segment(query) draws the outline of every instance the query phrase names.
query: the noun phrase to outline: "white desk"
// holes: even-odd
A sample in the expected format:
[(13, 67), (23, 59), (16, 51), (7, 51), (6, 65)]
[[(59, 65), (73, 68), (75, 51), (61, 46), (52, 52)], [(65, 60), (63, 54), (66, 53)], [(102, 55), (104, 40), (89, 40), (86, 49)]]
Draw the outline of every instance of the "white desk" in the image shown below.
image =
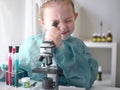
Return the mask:
[(110, 48), (111, 50), (111, 74), (112, 86), (115, 86), (116, 84), (116, 69), (117, 55), (117, 43), (114, 42), (110, 43), (103, 43), (99, 42), (101, 43), (97, 42), (99, 43), (88, 41), (83, 42), (85, 43), (88, 48)]
[[(35, 87), (26, 88), (20, 87), (15, 88), (17, 87), (15, 87), (6, 85), (5, 82), (0, 82), (0, 90), (48, 90), (48, 89), (42, 89), (42, 83), (41, 82), (37, 82), (37, 85), (36, 83)], [(69, 87), (70, 86), (67, 87), (63, 86), (59, 86), (59, 89), (53, 89), (56, 90), (85, 90), (85, 88), (79, 88), (71, 86)], [(34, 83), (32, 80), (31, 83)], [(52, 90), (50, 88), (49, 90)]]
[[(41, 84), (42, 83), (38, 82), (35, 87), (29, 88), (23, 88), (21, 87), (17, 88), (6, 85), (5, 84), (4, 82), (0, 82), (0, 90), (44, 90), (46, 89), (41, 89)], [(94, 84), (96, 85), (92, 85), (94, 86), (90, 89), (87, 90), (120, 90), (120, 88), (111, 87), (98, 84)], [(72, 89), (68, 88), (68, 89), (65, 87), (58, 89), (61, 90), (86, 90), (82, 88), (75, 88), (77, 89), (70, 88)]]

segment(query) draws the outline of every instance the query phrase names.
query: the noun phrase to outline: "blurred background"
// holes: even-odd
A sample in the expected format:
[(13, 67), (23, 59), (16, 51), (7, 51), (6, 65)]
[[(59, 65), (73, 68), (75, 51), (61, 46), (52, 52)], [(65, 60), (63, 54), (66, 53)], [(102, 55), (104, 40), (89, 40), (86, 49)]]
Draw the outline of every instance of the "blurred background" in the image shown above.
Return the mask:
[[(8, 46), (13, 45), (13, 46), (18, 45), (20, 46), (24, 41), (26, 39), (30, 36), (33, 35), (35, 35), (41, 32), (39, 23), (38, 22), (39, 12), (38, 14), (39, 9), (39, 5), (36, 3), (39, 1), (35, 0), (0, 0), (0, 64), (5, 63), (7, 62), (8, 50)], [(113, 36), (113, 42), (116, 42), (118, 46), (117, 49), (117, 64), (114, 66), (117, 67), (116, 74), (116, 86), (120, 86), (120, 70), (119, 72), (120, 64), (120, 55), (119, 57), (120, 49), (120, 9), (119, 11), (120, 5), (120, 0), (77, 0), (76, 6), (76, 10), (79, 14), (79, 15), (76, 22), (75, 33), (74, 31), (73, 36), (77, 37), (84, 41), (88, 40), (87, 41), (92, 39), (93, 35), (93, 33), (100, 33), (100, 21), (102, 21), (102, 31), (105, 35), (110, 30)], [(111, 73), (111, 49), (90, 49), (90, 50), (95, 58), (97, 59), (99, 63), (102, 67), (103, 68), (103, 72), (107, 73)]]

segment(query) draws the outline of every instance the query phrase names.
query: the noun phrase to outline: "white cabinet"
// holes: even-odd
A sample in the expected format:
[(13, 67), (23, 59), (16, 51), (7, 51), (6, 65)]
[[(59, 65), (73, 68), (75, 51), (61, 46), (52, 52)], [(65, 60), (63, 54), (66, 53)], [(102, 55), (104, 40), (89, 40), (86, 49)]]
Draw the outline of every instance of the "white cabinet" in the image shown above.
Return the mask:
[(106, 43), (96, 42), (98, 43), (89, 41), (84, 41), (84, 42), (88, 48), (98, 48), (107, 49), (107, 48), (111, 49), (111, 80), (112, 86), (115, 86), (116, 84), (116, 70), (117, 56), (117, 43), (115, 42), (110, 43)]

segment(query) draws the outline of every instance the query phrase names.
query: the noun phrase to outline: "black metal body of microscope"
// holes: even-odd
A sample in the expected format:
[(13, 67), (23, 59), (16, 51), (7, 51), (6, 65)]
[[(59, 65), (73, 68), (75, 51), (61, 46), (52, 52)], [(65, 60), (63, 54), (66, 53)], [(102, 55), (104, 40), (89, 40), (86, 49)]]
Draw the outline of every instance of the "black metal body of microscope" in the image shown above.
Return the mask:
[[(44, 41), (43, 44), (40, 45), (40, 57), (39, 61), (42, 62), (44, 60), (45, 60), (47, 61), (43, 64), (44, 65), (38, 68), (33, 69), (32, 72), (35, 73), (42, 73), (47, 75), (47, 78), (46, 76), (42, 82), (42, 88), (45, 89), (50, 89), (54, 90), (54, 89), (57, 85), (57, 71), (58, 73), (57, 65), (53, 65), (52, 67), (53, 62), (52, 58), (53, 60), (53, 51), (55, 47), (55, 45), (53, 41)], [(53, 26), (57, 27), (58, 23), (59, 22), (54, 22), (52, 26)], [(54, 78), (52, 77), (49, 76), (54, 76)]]

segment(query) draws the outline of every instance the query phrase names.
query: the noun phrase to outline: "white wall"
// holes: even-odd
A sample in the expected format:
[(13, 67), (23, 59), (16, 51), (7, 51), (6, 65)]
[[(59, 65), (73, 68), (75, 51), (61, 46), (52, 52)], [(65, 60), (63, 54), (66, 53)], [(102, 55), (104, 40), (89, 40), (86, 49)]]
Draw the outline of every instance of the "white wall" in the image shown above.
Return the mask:
[(26, 38), (30, 35), (32, 34), (32, 0), (0, 0), (0, 65), (1, 63), (5, 63), (7, 62), (8, 46), (11, 45), (15, 46), (16, 45), (21, 45)]
[(8, 52), (8, 46), (11, 45), (19, 45), (22, 41), (24, 37), (24, 27), (23, 27), (25, 23), (24, 22), (24, 5), (23, 1), (25, 0), (18, 0), (18, 2), (16, 2), (13, 0), (12, 1), (6, 0), (0, 0), (0, 42), (1, 40), (0, 49), (0, 62), (4, 62), (7, 58), (6, 57), (6, 52)]
[[(103, 22), (103, 32), (106, 34), (109, 29), (112, 32), (113, 36), (114, 42), (118, 42), (118, 53), (120, 53), (120, 44), (119, 46), (120, 40), (119, 41), (120, 37), (120, 9), (119, 11), (120, 5), (120, 0), (79, 0), (80, 7), (77, 8), (78, 13), (79, 11), (79, 16), (76, 23), (76, 30), (74, 34), (76, 36), (82, 39), (83, 40), (87, 40), (92, 38), (92, 35), (94, 32), (99, 33), (100, 29), (99, 22), (100, 24), (100, 20), (104, 21)], [(110, 52), (109, 54), (110, 50), (94, 50), (92, 49), (93, 54), (98, 60), (99, 64), (102, 64), (104, 71), (105, 72), (110, 72), (111, 65), (110, 60), (111, 55)], [(120, 86), (120, 71), (118, 69), (120, 66), (118, 63), (117, 67), (117, 86)], [(120, 56), (118, 56), (118, 62), (119, 64), (120, 62)], [(102, 59), (101, 57), (102, 55)]]

